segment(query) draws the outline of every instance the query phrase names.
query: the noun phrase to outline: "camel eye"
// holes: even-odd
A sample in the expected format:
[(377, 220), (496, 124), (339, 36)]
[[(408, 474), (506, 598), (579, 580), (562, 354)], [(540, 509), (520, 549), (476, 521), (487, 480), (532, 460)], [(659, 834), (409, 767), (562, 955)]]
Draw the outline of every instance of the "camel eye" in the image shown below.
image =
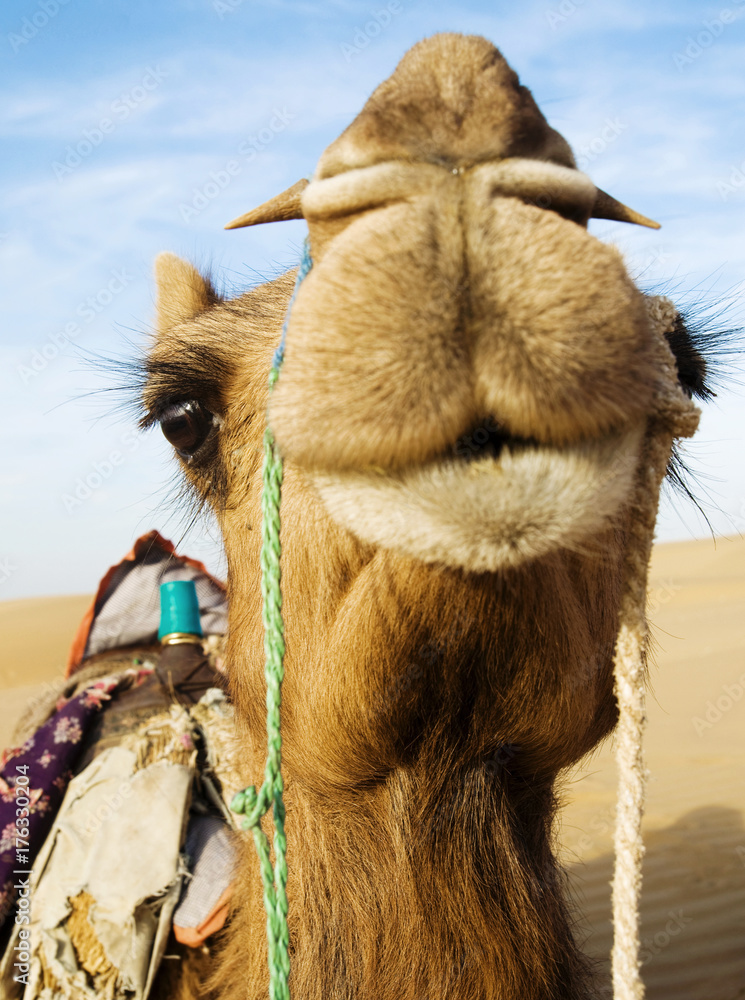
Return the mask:
[(217, 425), (216, 418), (197, 401), (187, 401), (172, 404), (162, 411), (158, 418), (163, 434), (181, 457), (189, 460), (206, 440)]

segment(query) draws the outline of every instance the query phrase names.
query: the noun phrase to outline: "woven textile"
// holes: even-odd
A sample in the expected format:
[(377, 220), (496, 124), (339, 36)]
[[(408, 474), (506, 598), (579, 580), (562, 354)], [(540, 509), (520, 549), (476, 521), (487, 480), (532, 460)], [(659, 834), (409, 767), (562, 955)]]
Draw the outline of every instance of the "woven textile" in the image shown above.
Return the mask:
[(13, 885), (23, 876), (13, 875), (18, 870), (30, 869), (52, 825), (85, 742), (85, 737), (101, 710), (118, 688), (138, 683), (151, 671), (143, 669), (126, 671), (121, 674), (96, 680), (79, 694), (60, 705), (57, 710), (22, 746), (4, 751), (0, 760), (0, 927), (0, 945), (5, 943), (8, 928), (3, 926), (17, 896)]
[(0, 969), (0, 997), (9, 1000), (146, 1000), (165, 948), (184, 873), (181, 850), (197, 759), (194, 724), (185, 708), (176, 705), (136, 727), (120, 745), (107, 749), (69, 782), (65, 798), (35, 863), (31, 883), (26, 963), (17, 966), (20, 928), (16, 925)]
[(195, 816), (190, 820), (185, 847), (185, 852), (191, 873), (184, 883), (180, 900), (173, 916), (174, 931), (177, 940), (192, 947), (197, 946), (224, 923), (235, 865), (235, 853), (234, 836), (223, 820), (210, 816)]

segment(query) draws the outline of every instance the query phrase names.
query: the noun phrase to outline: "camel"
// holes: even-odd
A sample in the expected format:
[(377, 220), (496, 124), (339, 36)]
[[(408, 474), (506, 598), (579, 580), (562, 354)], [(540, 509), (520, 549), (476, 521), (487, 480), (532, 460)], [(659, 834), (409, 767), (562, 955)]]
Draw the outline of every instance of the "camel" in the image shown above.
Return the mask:
[[(265, 689), (260, 580), (262, 439), (267, 419), (286, 465), (282, 501), (282, 585), (287, 643), (282, 718), (289, 877), (290, 989), (296, 1000), (588, 1000), (599, 995), (594, 971), (577, 946), (553, 841), (557, 778), (613, 731), (623, 704), (632, 728), (618, 737), (629, 753), (630, 857), (639, 869), (640, 849), (632, 823), (643, 781), (635, 739), (643, 720), (644, 593), (658, 494), (676, 439), (694, 433), (699, 413), (691, 398), (707, 396), (706, 365), (691, 329), (669, 299), (646, 295), (633, 283), (617, 250), (586, 232), (591, 216), (657, 226), (595, 187), (498, 50), (483, 38), (441, 33), (414, 46), (318, 163), (316, 173), (231, 225), (306, 218), (312, 267), (298, 288), (287, 325), (284, 364), (270, 398), (268, 377), (296, 279), (292, 271), (227, 301), (193, 266), (168, 253), (157, 258), (157, 333), (147, 359), (143, 424), (161, 424), (197, 502), (213, 508), (221, 526), (228, 562), (230, 613), (228, 656), (246, 779), (260, 785), (266, 750)], [(226, 943), (211, 987), (219, 1000), (257, 1000), (267, 995), (265, 916), (253, 843), (245, 838)], [(634, 954), (629, 968), (615, 971), (617, 995), (641, 996)]]

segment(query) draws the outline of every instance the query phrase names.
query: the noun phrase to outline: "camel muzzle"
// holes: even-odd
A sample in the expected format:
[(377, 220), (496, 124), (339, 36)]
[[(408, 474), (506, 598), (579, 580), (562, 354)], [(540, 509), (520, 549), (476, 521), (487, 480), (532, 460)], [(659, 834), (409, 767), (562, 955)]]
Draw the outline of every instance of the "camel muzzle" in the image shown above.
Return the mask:
[(517, 159), (453, 170), (431, 164), (384, 163), (311, 182), (302, 192), (303, 213), (308, 221), (313, 268), (300, 288), (288, 323), (286, 365), (270, 406), (270, 422), (287, 459), (314, 471), (399, 470), (425, 463), (456, 446), (459, 439), (491, 413), (507, 434), (561, 447), (633, 426), (648, 406), (654, 388), (649, 379), (649, 326), (642, 296), (632, 284), (616, 251), (590, 236), (581, 223), (591, 210), (597, 190), (589, 179), (574, 169)]

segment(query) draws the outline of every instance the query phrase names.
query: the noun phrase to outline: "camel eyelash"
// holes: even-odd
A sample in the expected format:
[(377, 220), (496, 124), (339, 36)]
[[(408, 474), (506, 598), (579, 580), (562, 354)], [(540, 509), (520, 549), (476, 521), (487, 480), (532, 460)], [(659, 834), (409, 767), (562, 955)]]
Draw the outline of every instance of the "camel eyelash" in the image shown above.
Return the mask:
[[(681, 386), (688, 396), (702, 402), (707, 402), (715, 398), (720, 390), (738, 381), (736, 371), (742, 355), (743, 328), (724, 325), (730, 304), (728, 299), (709, 301), (703, 297), (679, 312), (674, 328), (665, 335), (676, 361)], [(711, 527), (705, 508), (716, 508), (716, 504), (702, 498), (708, 492), (702, 482), (706, 475), (695, 469), (683, 443), (676, 442), (671, 453), (665, 484), (676, 496), (684, 497), (693, 504)], [(657, 288), (656, 293), (670, 294), (671, 290)]]
[(195, 347), (183, 348), (175, 358), (150, 358), (142, 366), (140, 372), (141, 389), (145, 412), (140, 421), (141, 428), (145, 429), (160, 421), (169, 408), (180, 403), (193, 403), (202, 406), (220, 422), (223, 408), (220, 387), (226, 376), (225, 367), (212, 352)]

